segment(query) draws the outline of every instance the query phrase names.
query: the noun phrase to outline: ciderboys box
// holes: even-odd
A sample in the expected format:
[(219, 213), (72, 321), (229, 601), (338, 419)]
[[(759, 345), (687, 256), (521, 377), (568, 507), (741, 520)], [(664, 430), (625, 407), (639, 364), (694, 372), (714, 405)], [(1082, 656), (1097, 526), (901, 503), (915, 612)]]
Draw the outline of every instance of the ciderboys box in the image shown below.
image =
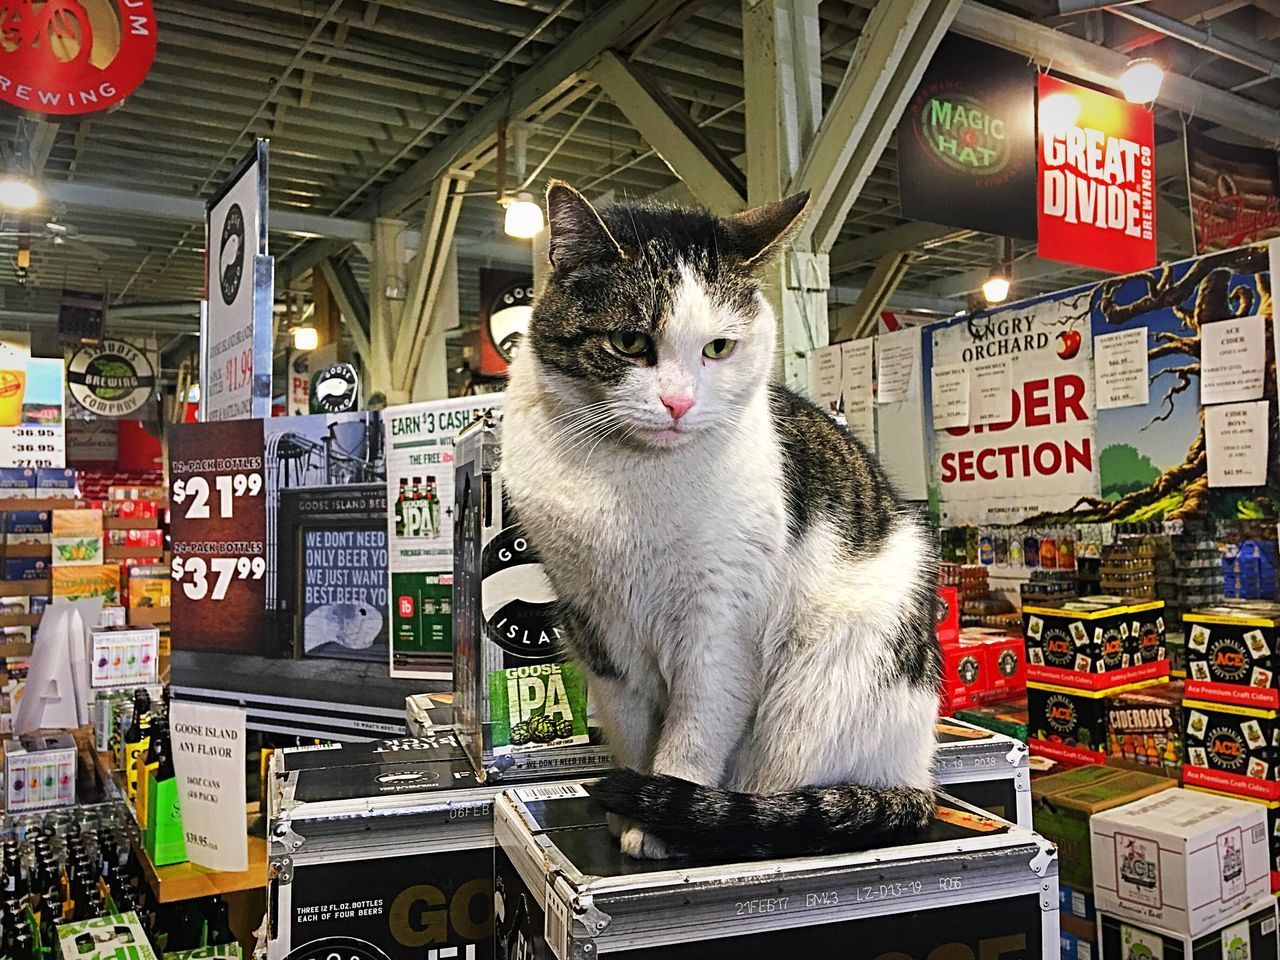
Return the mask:
[(455, 446), (454, 581), (454, 726), (482, 781), (506, 781), (568, 774), (583, 775), (608, 768), (610, 757), (601, 731), (591, 722), (585, 673), (563, 657), (553, 616), (555, 597), (542, 566), (506, 503), (498, 461), (499, 430), (491, 416), (478, 420), (458, 435)]
[(1254, 803), (1175, 788), (1092, 816), (1091, 825), (1094, 894), (1097, 910), (1196, 938), (1255, 904), (1270, 903), (1270, 860), (1265, 809)]
[(1097, 690), (1169, 675), (1162, 601), (1135, 602), (1121, 597), (1096, 596), (1087, 598), (1023, 606), (1024, 633), (1027, 645), (1028, 676), (1031, 680)]
[(1093, 690), (1035, 682), (1028, 682), (1028, 744), (1034, 754), (1074, 764), (1104, 762), (1107, 750), (1107, 698), (1123, 693), (1144, 690), (1169, 683), (1166, 679), (1125, 685), (1106, 690)]
[(487, 960), (492, 956), (493, 797), (497, 787), (480, 785), (456, 740), (448, 732), (435, 736), (311, 749), (277, 751), (272, 755), (268, 790), (269, 834), (268, 959), (323, 960), (332, 953), (384, 960)]
[(1263, 800), (1280, 800), (1280, 726), (1277, 711), (1230, 706), (1188, 699), (1184, 704), (1187, 761), (1183, 768), (1183, 782), (1189, 786), (1199, 786)]
[(1280, 604), (1241, 602), (1202, 609), (1184, 615), (1188, 667), (1187, 696), (1193, 698), (1270, 709), (1280, 708), (1280, 648)]
[(1058, 958), (1058, 900), (1056, 850), (1033, 833), (989, 817), (959, 801), (946, 800), (926, 837), (898, 846), (891, 844), (868, 852), (735, 864), (683, 861), (636, 861), (624, 856), (606, 824), (603, 810), (581, 789), (559, 789), (553, 795), (508, 789), (496, 801), (495, 941), (497, 955), (532, 960), (591, 960), (598, 956), (627, 958), (773, 960), (784, 955), (933, 958), (945, 956)]

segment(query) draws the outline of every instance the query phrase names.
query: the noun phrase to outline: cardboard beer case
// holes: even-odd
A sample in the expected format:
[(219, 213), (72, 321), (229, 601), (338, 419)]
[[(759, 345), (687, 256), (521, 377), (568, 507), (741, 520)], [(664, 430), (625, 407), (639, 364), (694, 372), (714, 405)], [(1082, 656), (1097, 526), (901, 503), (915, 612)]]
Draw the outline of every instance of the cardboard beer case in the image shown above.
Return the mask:
[(1274, 907), (1270, 887), (1270, 847), (1265, 809), (1251, 802), (1174, 788), (1092, 816), (1090, 824), (1094, 893), (1097, 911), (1195, 939), (1217, 928), (1226, 920), (1258, 904)]
[(1280, 801), (1268, 801), (1210, 790), (1202, 787), (1190, 786), (1191, 790), (1236, 798), (1259, 804), (1267, 811), (1267, 822), (1270, 852), (1271, 886), (1273, 892), (1280, 891)]
[(1267, 709), (1280, 708), (1280, 612), (1280, 603), (1237, 601), (1189, 612), (1183, 618), (1186, 629), (1187, 694), (1189, 698)]
[(1070, 765), (1099, 764), (1105, 761), (1108, 749), (1108, 700), (1118, 695), (1148, 690), (1156, 686), (1169, 683), (1167, 679), (1156, 679), (1097, 690), (1028, 681), (1028, 745), (1033, 755), (1044, 756)]
[(455, 739), (448, 737), (426, 745), (418, 738), (369, 744), (346, 744), (336, 749), (279, 750), (272, 753), (268, 780), (268, 960), (337, 953), (393, 960), (490, 960), (492, 954), (493, 825), (491, 804), (498, 787), (481, 784)]
[(1100, 960), (1278, 960), (1276, 905), (1264, 902), (1232, 918), (1210, 932), (1194, 937), (1163, 930), (1157, 927), (1121, 919), (1105, 913), (1099, 916)]
[(1093, 596), (1084, 598), (1023, 606), (1024, 635), (1027, 647), (1027, 678), (1038, 682), (1097, 690), (1169, 676), (1163, 601), (1136, 601), (1121, 597)]
[(1058, 958), (1057, 851), (1037, 835), (945, 796), (934, 824), (923, 837), (862, 852), (739, 863), (699, 860), (638, 861), (625, 856), (606, 825), (604, 812), (581, 787), (553, 792), (506, 790), (496, 800), (495, 951), (499, 956), (538, 960), (593, 960), (597, 957), (676, 960), (767, 960), (781, 956), (936, 957), (944, 956)]
[(1275, 710), (1263, 710), (1188, 699), (1183, 704), (1186, 729), (1186, 763), (1183, 768), (1183, 782), (1189, 786), (1203, 787), (1262, 800), (1280, 800), (1280, 714)]
[(1025, 744), (1012, 738), (954, 718), (940, 718), (936, 724), (938, 745), (934, 762), (935, 777), (940, 787), (950, 795), (1027, 829), (1031, 829), (1031, 782), (1028, 751)]
[(611, 758), (600, 728), (591, 716), (585, 672), (564, 657), (554, 616), (555, 596), (533, 548), (518, 523), (504, 494), (499, 458), (500, 430), (492, 414), (476, 420), (458, 435), (455, 446), (454, 657), (454, 727), (482, 782), (506, 782), (570, 774), (582, 777), (608, 768)]

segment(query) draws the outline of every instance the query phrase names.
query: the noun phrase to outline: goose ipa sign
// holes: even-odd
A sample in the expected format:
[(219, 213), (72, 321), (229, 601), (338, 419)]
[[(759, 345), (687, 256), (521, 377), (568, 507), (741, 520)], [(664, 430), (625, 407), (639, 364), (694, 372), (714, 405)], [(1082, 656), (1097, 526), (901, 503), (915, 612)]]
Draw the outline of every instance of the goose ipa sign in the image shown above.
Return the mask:
[(1123, 274), (1149, 268), (1156, 263), (1154, 127), (1152, 113), (1144, 107), (1043, 74), (1038, 79), (1038, 251), (1039, 257)]

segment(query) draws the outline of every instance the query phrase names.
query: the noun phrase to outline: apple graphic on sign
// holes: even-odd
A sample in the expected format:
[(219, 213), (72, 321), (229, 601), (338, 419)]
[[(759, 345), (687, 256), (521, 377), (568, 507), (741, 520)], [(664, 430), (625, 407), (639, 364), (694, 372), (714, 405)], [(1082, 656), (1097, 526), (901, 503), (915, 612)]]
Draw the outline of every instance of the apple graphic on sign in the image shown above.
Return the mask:
[(1072, 359), (1078, 354), (1082, 341), (1081, 334), (1074, 330), (1059, 333), (1058, 338), (1060, 342), (1057, 353), (1060, 358), (1066, 360)]

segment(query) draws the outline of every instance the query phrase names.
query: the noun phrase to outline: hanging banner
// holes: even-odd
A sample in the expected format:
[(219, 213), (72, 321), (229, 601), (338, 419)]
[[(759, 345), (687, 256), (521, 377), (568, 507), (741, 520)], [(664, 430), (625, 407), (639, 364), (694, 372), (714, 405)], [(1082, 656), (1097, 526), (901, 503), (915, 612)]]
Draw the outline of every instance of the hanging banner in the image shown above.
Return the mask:
[(897, 141), (900, 201), (903, 217), (1031, 240), (1036, 238), (1036, 147), (1034, 133), (1034, 72), (1025, 58), (952, 33), (942, 40), (899, 124)]
[[(1099, 476), (1095, 445), (1094, 374), (1088, 316), (1062, 301), (1047, 300), (968, 317), (935, 327), (932, 332), (934, 370), (960, 363), (976, 373), (970, 384), (971, 398), (977, 397), (990, 377), (1007, 384), (1009, 416), (1000, 422), (942, 429), (935, 434), (933, 470), (943, 526), (966, 524), (1012, 524), (1047, 511), (1070, 509), (1081, 497), (1098, 495)], [(969, 422), (978, 424), (972, 408)]]
[(206, 208), (206, 311), (202, 318), (200, 378), (200, 420), (207, 421), (270, 416), (271, 395), (274, 276), (273, 262), (267, 253), (267, 141), (259, 138)]
[(28, 334), (0, 334), (0, 467), (65, 467), (65, 436), (63, 364), (61, 359), (31, 358)]
[(485, 411), (501, 407), (502, 394), (489, 394), (476, 397), (426, 402), (386, 408), (383, 412), (387, 444), (388, 544), (392, 634), (391, 676), (446, 678), (452, 675), (452, 638), (454, 458), (453, 443), (458, 433)]
[(1151, 267), (1156, 263), (1154, 127), (1152, 113), (1144, 107), (1043, 74), (1039, 78), (1038, 180), (1038, 255), (1043, 258), (1121, 274)]
[(1275, 150), (1228, 144), (1188, 129), (1186, 139), (1189, 193), (1197, 254), (1221, 250), (1280, 236), (1280, 168)]
[(178, 782), (183, 831), (187, 856), (191, 862), (212, 870), (243, 873), (249, 868), (245, 807), (246, 715), (243, 709), (187, 703), (176, 700), (171, 705), (170, 730), (175, 774)]
[(114, 419), (146, 416), (148, 403), (154, 398), (157, 381), (155, 371), (156, 357), (154, 341), (137, 345), (121, 339), (108, 338), (95, 345), (84, 345), (67, 351), (67, 388), (79, 411), (95, 417)]

